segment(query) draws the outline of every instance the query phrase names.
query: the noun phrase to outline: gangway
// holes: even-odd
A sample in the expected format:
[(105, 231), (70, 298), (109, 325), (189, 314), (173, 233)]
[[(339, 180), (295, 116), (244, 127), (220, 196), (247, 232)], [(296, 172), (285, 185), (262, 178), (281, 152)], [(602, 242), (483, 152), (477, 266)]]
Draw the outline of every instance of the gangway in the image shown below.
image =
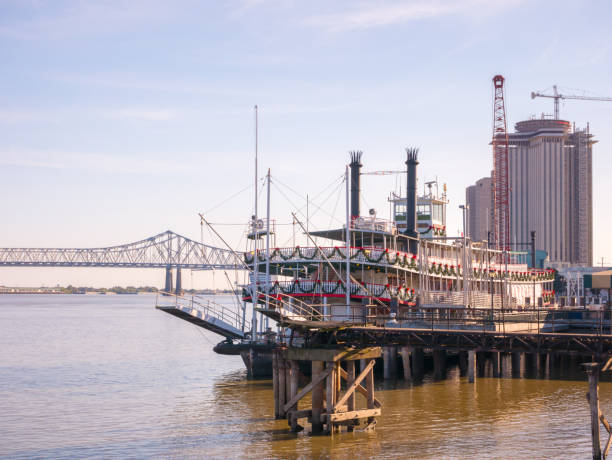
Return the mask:
[(172, 296), (175, 302), (167, 304), (161, 304), (158, 297), (156, 303), (156, 308), (160, 310), (220, 335), (230, 340), (237, 339), (245, 339), (247, 331), (251, 330), (251, 324), (245, 320), (242, 313), (238, 308), (220, 304), (208, 299), (203, 299), (196, 296), (187, 297), (167, 292), (159, 292), (165, 296), (163, 297)]

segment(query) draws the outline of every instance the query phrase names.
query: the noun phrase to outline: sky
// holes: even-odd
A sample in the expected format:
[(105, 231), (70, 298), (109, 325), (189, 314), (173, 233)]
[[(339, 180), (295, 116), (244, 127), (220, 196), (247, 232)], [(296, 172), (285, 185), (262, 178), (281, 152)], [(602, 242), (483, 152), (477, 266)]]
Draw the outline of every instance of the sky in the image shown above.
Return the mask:
[[(258, 105), (259, 182), (270, 167), (272, 179), (271, 210), (278, 223), (277, 247), (292, 243), (291, 211), (305, 212), (306, 194), (310, 202), (311, 229), (341, 225), (345, 211), (342, 178), (350, 150), (363, 150), (363, 171), (402, 170), (406, 146), (420, 147), (420, 183), (436, 178), (449, 187), (448, 227), (451, 234), (461, 231), (460, 205), (465, 201), (465, 188), (491, 171), (492, 77), (501, 73), (506, 79), (507, 127), (534, 114), (553, 113), (552, 99), (530, 99), (530, 91), (551, 91), (554, 83), (566, 94), (612, 96), (611, 3), (606, 1), (437, 0), (425, 1), (299, 1), (261, 0), (199, 1), (116, 0), (84, 1), (0, 0), (0, 191), (3, 201), (0, 247), (101, 247), (136, 241), (169, 229), (198, 241), (223, 246), (206, 228), (202, 233), (198, 212), (202, 212), (235, 248), (244, 248), (244, 225), (254, 210), (254, 105)], [(561, 103), (561, 116), (583, 127), (588, 123), (597, 140), (593, 156), (594, 256), (611, 264), (609, 181), (612, 176), (612, 102), (568, 101)], [(24, 286), (66, 284), (98, 286), (163, 284), (162, 270), (110, 269), (0, 268), (0, 285)], [(388, 193), (398, 187), (398, 176), (363, 176), (363, 208), (375, 208), (381, 218), (389, 216)], [(185, 287), (227, 287), (223, 273), (183, 275)]]

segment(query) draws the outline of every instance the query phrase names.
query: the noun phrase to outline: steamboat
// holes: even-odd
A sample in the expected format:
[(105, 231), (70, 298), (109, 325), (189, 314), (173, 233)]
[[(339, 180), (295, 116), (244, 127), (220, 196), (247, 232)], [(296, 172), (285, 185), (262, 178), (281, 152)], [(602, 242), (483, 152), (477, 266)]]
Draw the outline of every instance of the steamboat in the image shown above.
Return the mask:
[[(388, 200), (392, 210), (390, 219), (380, 219), (373, 210), (363, 217), (360, 207), (361, 152), (352, 152), (345, 172), (346, 194), (346, 223), (340, 228), (309, 232), (306, 226), (293, 214), (310, 243), (305, 246), (276, 247), (273, 222), (268, 214), (264, 220), (253, 215), (247, 235), (250, 246), (240, 256), (244, 270), (249, 271), (249, 282), (237, 288), (242, 310), (233, 312), (233, 335), (216, 329), (227, 338), (215, 347), (216, 353), (241, 355), (250, 376), (270, 376), (272, 371), (272, 351), (276, 344), (290, 341), (291, 331), (286, 322), (311, 322), (314, 327), (355, 324), (400, 327), (421, 327), (425, 317), (440, 316), (435, 324), (452, 328), (454, 320), (465, 328), (471, 317), (478, 318), (474, 327), (495, 329), (500, 323), (494, 315), (505, 314), (504, 328), (512, 327), (507, 317), (520, 314), (520, 327), (529, 322), (530, 311), (552, 306), (554, 271), (534, 268), (535, 262), (528, 252), (496, 248), (488, 241), (472, 241), (464, 235), (448, 237), (446, 221), (447, 204), (446, 185), (440, 194), (437, 181), (429, 182), (422, 196), (417, 196), (418, 149), (407, 149), (405, 162), (406, 196), (391, 194)], [(205, 313), (200, 312), (197, 321), (184, 317), (193, 322), (206, 321)], [(246, 320), (247, 304), (251, 305), (252, 319)], [(222, 320), (208, 318), (222, 326)], [(481, 320), (490, 316), (488, 323)], [(291, 334), (291, 340), (300, 340)]]

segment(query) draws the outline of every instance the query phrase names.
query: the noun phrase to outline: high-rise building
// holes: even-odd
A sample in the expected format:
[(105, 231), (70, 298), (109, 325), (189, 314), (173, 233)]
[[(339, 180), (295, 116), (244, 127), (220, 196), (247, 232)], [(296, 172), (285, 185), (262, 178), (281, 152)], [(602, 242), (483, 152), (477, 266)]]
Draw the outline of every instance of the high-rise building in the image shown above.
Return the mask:
[(492, 230), (492, 214), (493, 210), (492, 189), (492, 181), (491, 177), (483, 177), (474, 184), (466, 188), (466, 203), (469, 208), (467, 212), (466, 235), (473, 241), (482, 241), (487, 240), (489, 230)]
[(511, 243), (524, 243), (530, 240), (530, 231), (536, 230), (536, 246), (546, 251), (553, 266), (562, 267), (574, 265), (592, 265), (593, 232), (592, 211), (592, 144), (596, 142), (588, 129), (573, 129), (568, 121), (549, 119), (532, 119), (516, 123), (514, 133), (509, 134), (509, 172)]

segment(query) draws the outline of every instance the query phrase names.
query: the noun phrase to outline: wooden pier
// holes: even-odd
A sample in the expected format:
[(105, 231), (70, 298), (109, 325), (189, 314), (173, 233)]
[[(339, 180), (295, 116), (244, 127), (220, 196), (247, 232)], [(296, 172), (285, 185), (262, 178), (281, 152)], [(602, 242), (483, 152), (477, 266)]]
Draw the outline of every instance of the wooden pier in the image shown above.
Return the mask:
[[(594, 459), (606, 459), (612, 445), (612, 428), (599, 408), (599, 377), (601, 372), (612, 370), (612, 334), (602, 312), (600, 321), (588, 332), (542, 332), (539, 318), (537, 328), (529, 327), (523, 330), (501, 327), (489, 328), (461, 327), (443, 328), (441, 324), (432, 324), (430, 328), (400, 327), (281, 319), (281, 325), (292, 329), (292, 339), (298, 336), (303, 344), (302, 348), (291, 347), (277, 350), (274, 357), (274, 378), (275, 412), (277, 418), (287, 418), (293, 433), (302, 430), (302, 420), (307, 419), (311, 424), (313, 433), (335, 434), (345, 427), (349, 432), (361, 425), (367, 430), (375, 427), (375, 417), (381, 414), (381, 405), (374, 396), (374, 363), (376, 358), (383, 357), (383, 376), (387, 379), (397, 378), (400, 359), (403, 379), (419, 380), (424, 374), (423, 356), (426, 350), (432, 359), (435, 379), (444, 378), (447, 358), (450, 354), (457, 355), (461, 374), (467, 376), (469, 382), (473, 382), (484, 373), (485, 361), (490, 361), (493, 368), (492, 375), (499, 378), (502, 374), (502, 366), (510, 365), (511, 376), (519, 377), (528, 371), (541, 373), (545, 368), (549, 376), (564, 363), (581, 358), (589, 363), (584, 363), (589, 383), (588, 399), (591, 415), (591, 427)], [(299, 391), (298, 386), (298, 361), (310, 362), (313, 379)], [(300, 409), (297, 405), (308, 392), (312, 392), (311, 408)], [(601, 424), (610, 436), (603, 450), (600, 443), (600, 430)], [(356, 397), (359, 393), (365, 397), (365, 407), (357, 410)], [(356, 374), (357, 362), (361, 363), (360, 374)]]
[[(273, 381), (275, 405), (275, 418), (287, 418), (291, 431), (296, 432), (304, 430), (303, 422), (305, 418), (311, 425), (312, 434), (333, 434), (341, 431), (343, 427), (348, 431), (373, 429), (376, 423), (375, 417), (381, 415), (381, 404), (374, 396), (374, 377), (373, 370), (376, 358), (381, 356), (381, 347), (345, 348), (288, 348), (275, 350), (273, 358)], [(300, 390), (299, 385), (299, 361), (311, 363), (311, 381)], [(312, 393), (310, 409), (299, 409), (299, 403), (308, 393)], [(365, 398), (365, 407), (359, 410), (357, 394)], [(358, 361), (360, 365), (359, 374), (355, 374)]]

